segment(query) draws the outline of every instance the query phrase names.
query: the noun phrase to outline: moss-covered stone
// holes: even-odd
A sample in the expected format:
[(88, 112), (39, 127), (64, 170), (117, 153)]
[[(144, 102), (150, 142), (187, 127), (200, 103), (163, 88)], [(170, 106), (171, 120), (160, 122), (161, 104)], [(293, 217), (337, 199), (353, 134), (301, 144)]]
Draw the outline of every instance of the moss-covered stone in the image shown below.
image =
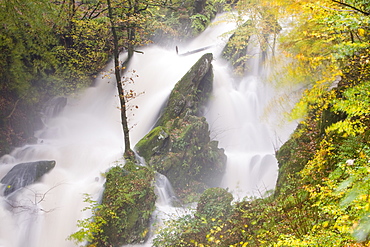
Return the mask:
[(233, 197), (231, 193), (224, 189), (215, 187), (216, 188), (211, 188), (206, 190), (201, 196), (198, 203), (196, 212), (198, 217), (203, 217), (207, 219), (221, 219), (226, 218), (230, 215), (233, 210), (231, 204)]
[(144, 158), (148, 165), (167, 177), (176, 191), (182, 199), (188, 194), (193, 192), (200, 193), (206, 188), (219, 185), (220, 181), (225, 169), (226, 161), (226, 157), (223, 149), (218, 149), (218, 142), (210, 140), (209, 126), (204, 117), (199, 116), (202, 112), (202, 108), (209, 96), (212, 89), (213, 75), (211, 62), (212, 60), (212, 54), (205, 54), (184, 76), (175, 86), (170, 96), (167, 104), (155, 128), (139, 141), (135, 148), (138, 154)]
[[(148, 155), (148, 150), (143, 150), (147, 157), (143, 156), (147, 161), (149, 165), (159, 172), (166, 175), (175, 188), (183, 188), (189, 186), (190, 180), (197, 180), (210, 186), (214, 186), (218, 184), (224, 169), (224, 164), (226, 160), (222, 149), (218, 149), (216, 141), (211, 141), (209, 135), (208, 124), (204, 117), (189, 116), (184, 119), (177, 119), (178, 125), (168, 130), (169, 134), (167, 147), (158, 152), (159, 146), (155, 147), (150, 155)], [(169, 126), (176, 121), (170, 121), (166, 124)]]
[(97, 213), (100, 216), (102, 216), (105, 222), (102, 227), (102, 231), (94, 237), (99, 246), (119, 246), (127, 244), (143, 242), (146, 238), (149, 231), (150, 221), (151, 216), (155, 208), (155, 202), (156, 198), (153, 185), (154, 177), (154, 171), (147, 167), (139, 166), (129, 162), (124, 167), (118, 166), (112, 168), (107, 172), (106, 177), (105, 190), (103, 195), (102, 206)]
[(138, 150), (140, 150), (140, 155), (146, 159), (144, 160), (149, 160), (152, 155), (168, 152), (170, 142), (169, 135), (164, 127), (160, 126), (159, 126), (155, 128), (137, 143), (136, 148)]
[(235, 72), (238, 74), (243, 74), (246, 69), (246, 64), (248, 60), (247, 54), (250, 37), (252, 33), (252, 24), (250, 20), (249, 20), (235, 30), (236, 31), (232, 34), (223, 50), (222, 55), (224, 58), (231, 62)]
[(164, 111), (156, 125), (164, 126), (168, 121), (178, 117), (181, 118), (187, 115), (200, 115), (201, 113), (202, 107), (207, 100), (213, 88), (213, 76), (212, 63), (213, 55), (209, 53), (202, 56), (181, 79), (175, 86), (171, 93)]

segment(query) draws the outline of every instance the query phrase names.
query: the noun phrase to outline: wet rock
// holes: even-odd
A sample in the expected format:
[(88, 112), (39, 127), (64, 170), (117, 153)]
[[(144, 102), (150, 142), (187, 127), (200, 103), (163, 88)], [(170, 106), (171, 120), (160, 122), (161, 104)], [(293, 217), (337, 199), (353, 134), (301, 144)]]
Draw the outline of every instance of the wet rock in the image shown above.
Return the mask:
[(55, 167), (56, 161), (35, 161), (37, 162), (21, 163), (16, 165), (2, 178), (0, 182), (5, 185), (4, 196), (6, 196), (12, 193), (21, 188), (34, 183), (40, 179), (44, 174), (48, 172)]
[(202, 114), (202, 109), (210, 94), (213, 88), (213, 76), (212, 63), (213, 55), (209, 53), (202, 56), (182, 78), (175, 86), (171, 93), (166, 106), (160, 118), (157, 122), (156, 126), (164, 126), (169, 120), (177, 118), (177, 117), (182, 118), (186, 115), (194, 115), (198, 116)]

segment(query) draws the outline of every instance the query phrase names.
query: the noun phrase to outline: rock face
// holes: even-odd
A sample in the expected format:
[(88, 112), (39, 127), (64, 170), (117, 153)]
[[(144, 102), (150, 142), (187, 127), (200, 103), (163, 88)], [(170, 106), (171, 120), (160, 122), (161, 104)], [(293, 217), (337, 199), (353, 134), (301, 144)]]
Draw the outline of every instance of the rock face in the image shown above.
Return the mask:
[(56, 161), (35, 161), (37, 162), (21, 163), (16, 165), (2, 178), (0, 182), (6, 186), (4, 193), (4, 197), (12, 193), (21, 188), (31, 184), (35, 182), (39, 179), (46, 173), (55, 167)]
[(200, 116), (204, 105), (212, 90), (213, 75), (212, 68), (212, 54), (205, 54), (198, 61), (184, 76), (176, 85), (171, 93), (167, 105), (157, 123), (155, 128), (150, 132), (137, 144), (135, 148), (139, 155), (143, 157), (147, 163), (157, 171), (167, 177), (178, 194), (185, 191), (195, 191), (199, 193), (207, 188), (219, 185), (220, 181), (225, 169), (226, 161), (226, 157), (223, 149), (218, 149), (218, 141), (211, 141), (209, 135), (209, 127), (205, 118)]
[(45, 107), (44, 112), (45, 116), (50, 118), (53, 117), (57, 116), (65, 107), (67, 104), (67, 98), (65, 97), (60, 96), (58, 97), (52, 98), (52, 99), (48, 101)]
[(163, 113), (162, 114), (156, 125), (165, 125), (170, 120), (177, 118), (182, 118), (188, 115), (195, 115), (199, 116), (202, 112), (202, 108), (207, 100), (213, 88), (212, 84), (213, 82), (213, 76), (212, 63), (213, 55), (209, 53), (202, 56), (175, 86), (171, 93), (168, 101)]

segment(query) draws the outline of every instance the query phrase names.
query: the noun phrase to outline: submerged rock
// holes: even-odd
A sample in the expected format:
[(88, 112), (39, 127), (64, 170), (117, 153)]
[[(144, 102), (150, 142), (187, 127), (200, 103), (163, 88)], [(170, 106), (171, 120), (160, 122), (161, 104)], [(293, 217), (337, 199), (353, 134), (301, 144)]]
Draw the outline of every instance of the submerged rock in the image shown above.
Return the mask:
[(157, 123), (155, 128), (139, 141), (135, 148), (139, 155), (143, 157), (147, 163), (158, 172), (164, 175), (168, 178), (176, 192), (182, 194), (180, 197), (184, 197), (186, 193), (201, 193), (207, 188), (219, 185), (225, 169), (226, 163), (226, 156), (223, 149), (218, 148), (218, 142), (210, 140), (209, 126), (205, 118), (201, 116), (203, 108), (212, 90), (213, 77), (212, 64), (212, 54), (209, 53), (202, 56), (198, 61), (184, 76), (175, 86), (171, 93), (167, 105)]
[(46, 173), (55, 167), (56, 161), (35, 161), (37, 162), (21, 163), (16, 165), (2, 178), (0, 182), (6, 186), (4, 192), (4, 197), (12, 193), (21, 188), (34, 183), (39, 179)]

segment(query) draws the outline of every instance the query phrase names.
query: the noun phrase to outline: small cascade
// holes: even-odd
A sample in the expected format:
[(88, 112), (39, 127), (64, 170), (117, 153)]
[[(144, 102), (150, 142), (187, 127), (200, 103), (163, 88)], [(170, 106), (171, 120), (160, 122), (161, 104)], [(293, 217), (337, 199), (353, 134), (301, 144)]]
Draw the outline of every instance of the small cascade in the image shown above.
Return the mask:
[(65, 97), (57, 97), (53, 98), (46, 103), (43, 112), (44, 116), (44, 120), (46, 120), (57, 116), (64, 108), (67, 104), (67, 98)]
[(176, 196), (173, 190), (170, 182), (167, 178), (167, 177), (159, 173), (157, 173), (155, 177), (156, 181), (155, 186), (155, 192), (158, 198), (156, 202), (158, 206), (171, 206), (173, 205), (172, 201), (176, 200)]
[(155, 180), (155, 193), (157, 197), (156, 204), (156, 208), (152, 216), (151, 228), (148, 239), (145, 243), (141, 244), (133, 244), (125, 245), (125, 247), (151, 247), (153, 239), (155, 236), (155, 231), (162, 226), (166, 220), (171, 219), (177, 218), (184, 215), (188, 213), (188, 208), (174, 206), (175, 203), (178, 203), (176, 196), (173, 190), (170, 182), (167, 177), (159, 173), (156, 173)]

